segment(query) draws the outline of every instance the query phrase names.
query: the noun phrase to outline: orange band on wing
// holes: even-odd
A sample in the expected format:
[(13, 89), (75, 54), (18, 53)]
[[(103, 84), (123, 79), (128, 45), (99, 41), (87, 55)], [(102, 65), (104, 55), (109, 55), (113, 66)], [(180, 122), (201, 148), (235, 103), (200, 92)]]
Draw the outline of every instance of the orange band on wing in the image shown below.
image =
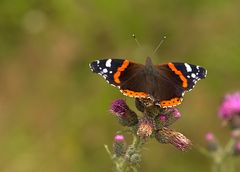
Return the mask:
[(147, 93), (141, 92), (137, 92), (129, 90), (125, 89), (127, 90), (120, 90), (124, 95), (132, 97), (146, 97), (149, 95)]
[(120, 83), (122, 82), (119, 80), (119, 78), (120, 76), (122, 71), (123, 71), (128, 67), (129, 63), (129, 61), (128, 60), (124, 60), (121, 66), (119, 67), (118, 67), (117, 71), (114, 75), (114, 81), (119, 84)]
[(180, 98), (171, 98), (173, 99), (161, 101), (160, 104), (162, 107), (168, 107), (175, 106), (181, 104), (182, 99)]
[(177, 69), (173, 63), (168, 63), (169, 68), (179, 76), (182, 81), (182, 86), (185, 88), (187, 88), (188, 85), (187, 80), (179, 69), (178, 71)]

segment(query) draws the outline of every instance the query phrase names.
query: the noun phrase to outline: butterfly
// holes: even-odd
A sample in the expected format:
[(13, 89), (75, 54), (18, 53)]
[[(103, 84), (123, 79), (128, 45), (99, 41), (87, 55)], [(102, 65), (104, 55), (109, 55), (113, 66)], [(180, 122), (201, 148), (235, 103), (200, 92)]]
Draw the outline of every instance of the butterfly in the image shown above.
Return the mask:
[(138, 98), (149, 98), (153, 100), (156, 104), (163, 108), (175, 106), (181, 104), (185, 92), (192, 90), (198, 81), (206, 77), (208, 71), (204, 68), (196, 65), (185, 63), (176, 63), (172, 62), (165, 64), (160, 64), (154, 65), (152, 62), (150, 57), (147, 57), (146, 60), (145, 65), (133, 62), (129, 60), (125, 59), (106, 59), (98, 60), (94, 61), (89, 64), (91, 70), (95, 73), (99, 74), (111, 85), (116, 87), (126, 96)]

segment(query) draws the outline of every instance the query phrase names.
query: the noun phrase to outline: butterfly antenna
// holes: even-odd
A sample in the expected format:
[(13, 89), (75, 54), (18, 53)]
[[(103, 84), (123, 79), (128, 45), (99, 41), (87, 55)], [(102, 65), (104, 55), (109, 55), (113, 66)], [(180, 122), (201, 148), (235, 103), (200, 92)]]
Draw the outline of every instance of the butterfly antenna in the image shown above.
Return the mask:
[(142, 47), (135, 35), (136, 34), (132, 34), (132, 36), (134, 39), (136, 43), (139, 47)]
[(163, 43), (167, 37), (165, 36), (163, 36), (163, 37), (156, 48), (154, 50), (152, 54), (152, 57), (154, 55)]

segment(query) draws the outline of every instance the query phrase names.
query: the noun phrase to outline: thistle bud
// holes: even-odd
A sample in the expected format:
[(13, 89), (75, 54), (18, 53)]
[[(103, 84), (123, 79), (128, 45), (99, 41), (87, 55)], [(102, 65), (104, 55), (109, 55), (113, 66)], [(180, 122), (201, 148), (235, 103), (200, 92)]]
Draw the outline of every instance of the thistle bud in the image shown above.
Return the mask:
[(137, 109), (141, 112), (144, 112), (145, 106), (140, 100), (141, 99), (137, 98), (135, 100), (135, 105)]
[(113, 151), (114, 153), (117, 157), (122, 156), (125, 154), (126, 150), (126, 146), (125, 139), (123, 135), (116, 135), (114, 138), (113, 147)]
[(117, 118), (121, 125), (126, 126), (132, 126), (137, 124), (138, 122), (138, 118), (136, 114), (136, 113), (129, 109), (129, 108), (125, 101), (121, 99), (120, 99), (113, 101), (111, 105), (110, 112), (112, 112)]
[(234, 155), (239, 155), (240, 153), (240, 142), (236, 142), (234, 146)]
[(192, 145), (190, 140), (185, 136), (181, 133), (174, 131), (166, 127), (164, 127), (158, 131), (155, 136), (156, 140), (160, 142), (161, 143), (165, 143), (165, 144), (169, 143), (176, 147), (178, 149), (182, 151), (184, 151), (186, 150)]
[(240, 140), (240, 129), (234, 129), (233, 131), (232, 129), (231, 136), (232, 138), (236, 140)]
[(207, 143), (207, 149), (212, 152), (216, 151), (217, 150), (219, 146), (217, 141), (213, 133), (210, 132), (205, 135), (205, 139)]

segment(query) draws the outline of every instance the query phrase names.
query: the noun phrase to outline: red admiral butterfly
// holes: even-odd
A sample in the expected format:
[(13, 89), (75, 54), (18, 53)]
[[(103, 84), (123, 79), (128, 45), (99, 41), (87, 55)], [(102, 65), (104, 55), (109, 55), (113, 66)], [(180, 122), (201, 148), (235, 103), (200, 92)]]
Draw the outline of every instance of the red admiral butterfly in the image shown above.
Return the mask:
[(104, 77), (107, 82), (113, 86), (118, 87), (123, 94), (130, 97), (143, 98), (151, 98), (158, 105), (162, 107), (170, 107), (175, 106), (181, 104), (185, 91), (191, 91), (199, 80), (205, 78), (208, 71), (202, 67), (186, 63), (171, 63), (165, 64), (153, 65), (151, 59), (147, 57), (145, 65), (135, 63), (130, 61), (126, 59), (105, 59), (93, 61), (90, 65), (91, 70), (95, 73), (97, 73)]

